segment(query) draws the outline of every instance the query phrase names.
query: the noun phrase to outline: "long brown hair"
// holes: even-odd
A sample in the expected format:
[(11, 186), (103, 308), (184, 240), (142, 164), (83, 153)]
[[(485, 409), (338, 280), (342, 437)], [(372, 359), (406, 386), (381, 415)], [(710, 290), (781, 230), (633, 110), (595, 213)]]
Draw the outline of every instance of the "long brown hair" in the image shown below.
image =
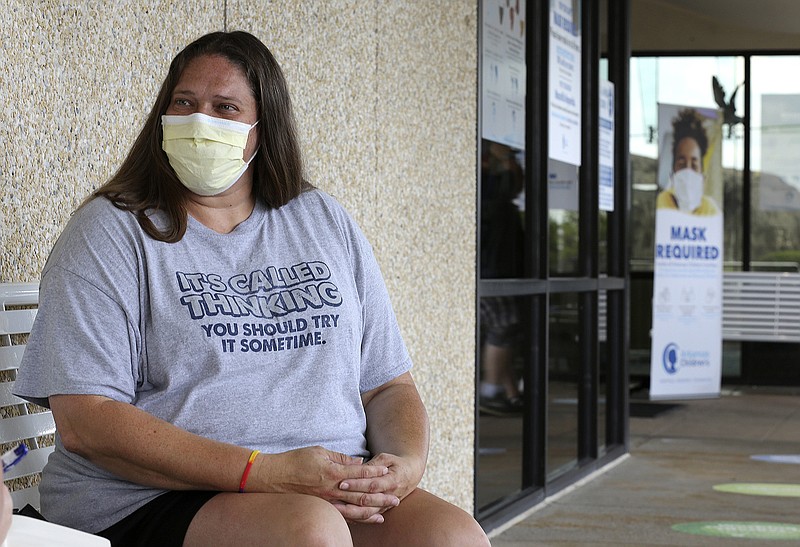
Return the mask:
[[(253, 191), (257, 199), (261, 199), (269, 208), (279, 208), (312, 186), (303, 178), (303, 165), (288, 88), (282, 70), (268, 48), (253, 35), (240, 31), (210, 33), (192, 42), (174, 58), (154, 104), (141, 131), (124, 161), (111, 179), (94, 192), (91, 197), (105, 196), (118, 208), (134, 212), (143, 231), (155, 239), (172, 243), (182, 239), (187, 225), (187, 214), (184, 203), (185, 189), (177, 178), (161, 148), (162, 136), (161, 116), (166, 112), (174, 89), (185, 67), (195, 58), (208, 55), (220, 55), (241, 68), (249, 82), (258, 107), (259, 152), (254, 159)], [(161, 210), (167, 215), (169, 223), (163, 231), (158, 229), (147, 215), (149, 210)]]

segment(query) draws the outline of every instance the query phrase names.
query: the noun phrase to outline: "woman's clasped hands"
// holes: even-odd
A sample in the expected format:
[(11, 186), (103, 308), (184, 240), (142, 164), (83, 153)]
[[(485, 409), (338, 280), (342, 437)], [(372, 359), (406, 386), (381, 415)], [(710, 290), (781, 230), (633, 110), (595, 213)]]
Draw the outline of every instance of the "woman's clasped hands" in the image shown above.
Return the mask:
[(313, 446), (276, 454), (260, 454), (255, 460), (247, 488), (247, 492), (299, 493), (316, 496), (331, 502), (347, 521), (365, 523), (382, 523), (384, 512), (398, 505), (403, 498), (416, 488), (422, 473), (416, 470), (411, 460), (388, 454), (379, 454), (366, 463), (359, 457), (354, 457), (331, 451), (319, 446)]

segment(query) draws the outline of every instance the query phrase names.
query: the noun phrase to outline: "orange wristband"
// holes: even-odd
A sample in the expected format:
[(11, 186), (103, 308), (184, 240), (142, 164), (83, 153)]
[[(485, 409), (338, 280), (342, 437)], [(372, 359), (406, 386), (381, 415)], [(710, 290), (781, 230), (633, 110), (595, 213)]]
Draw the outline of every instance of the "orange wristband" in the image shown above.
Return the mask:
[(253, 450), (250, 455), (247, 463), (243, 473), (241, 479), (239, 487), (239, 493), (244, 493), (246, 484), (252, 465), (260, 451), (258, 450)]

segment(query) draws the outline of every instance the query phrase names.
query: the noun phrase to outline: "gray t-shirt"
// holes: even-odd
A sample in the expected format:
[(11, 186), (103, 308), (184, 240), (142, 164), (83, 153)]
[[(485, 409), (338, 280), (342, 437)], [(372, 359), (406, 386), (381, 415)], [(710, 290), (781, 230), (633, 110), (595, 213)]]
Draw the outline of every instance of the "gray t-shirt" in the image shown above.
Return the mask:
[[(76, 212), (55, 245), (42, 273), (39, 310), (15, 387), (16, 394), (47, 407), (47, 397), (56, 394), (96, 394), (127, 403), (198, 435), (272, 454), (315, 444), (350, 455), (367, 456), (364, 413), (360, 395), (409, 371), (411, 365), (372, 249), (354, 222), (336, 201), (319, 190), (308, 191), (277, 210), (258, 204), (252, 215), (229, 234), (218, 234), (190, 217), (183, 240), (173, 244), (155, 241), (143, 232), (132, 213), (116, 209), (106, 198), (95, 199)], [(43, 514), (52, 521), (91, 532), (103, 530), (163, 492), (120, 479), (64, 448), (56, 436), (56, 449), (44, 470), (40, 488)], [(158, 227), (165, 222), (159, 212), (151, 216)]]

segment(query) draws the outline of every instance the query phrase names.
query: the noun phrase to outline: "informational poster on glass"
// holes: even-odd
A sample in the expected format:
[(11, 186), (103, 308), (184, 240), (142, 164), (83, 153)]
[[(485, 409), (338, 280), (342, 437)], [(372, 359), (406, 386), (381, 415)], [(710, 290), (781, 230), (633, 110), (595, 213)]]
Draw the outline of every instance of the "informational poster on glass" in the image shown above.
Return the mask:
[(548, 208), (570, 211), (578, 211), (579, 207), (579, 168), (572, 164), (550, 159), (548, 162)]
[(650, 399), (673, 399), (719, 396), (721, 382), (723, 233), (723, 216), (720, 200), (714, 197), (721, 195), (722, 184), (720, 151), (722, 138), (721, 115), (715, 110), (660, 104), (658, 110), (659, 156), (660, 190), (656, 202), (656, 218)]
[(614, 98), (614, 84), (608, 81), (600, 81), (599, 99), (599, 209), (605, 211), (614, 211), (614, 206)]
[(581, 30), (580, 22), (581, 0), (550, 0), (549, 77), (549, 125), (548, 130), (549, 158), (579, 166), (581, 162)]
[(525, 150), (525, 106), (526, 80), (525, 43), (526, 21), (524, 0), (483, 0), (482, 29), (482, 137), (520, 150)]
[(800, 156), (796, 153), (800, 148), (800, 94), (766, 94), (762, 96), (761, 153), (761, 173), (759, 191), (759, 209), (766, 211), (800, 211)]

